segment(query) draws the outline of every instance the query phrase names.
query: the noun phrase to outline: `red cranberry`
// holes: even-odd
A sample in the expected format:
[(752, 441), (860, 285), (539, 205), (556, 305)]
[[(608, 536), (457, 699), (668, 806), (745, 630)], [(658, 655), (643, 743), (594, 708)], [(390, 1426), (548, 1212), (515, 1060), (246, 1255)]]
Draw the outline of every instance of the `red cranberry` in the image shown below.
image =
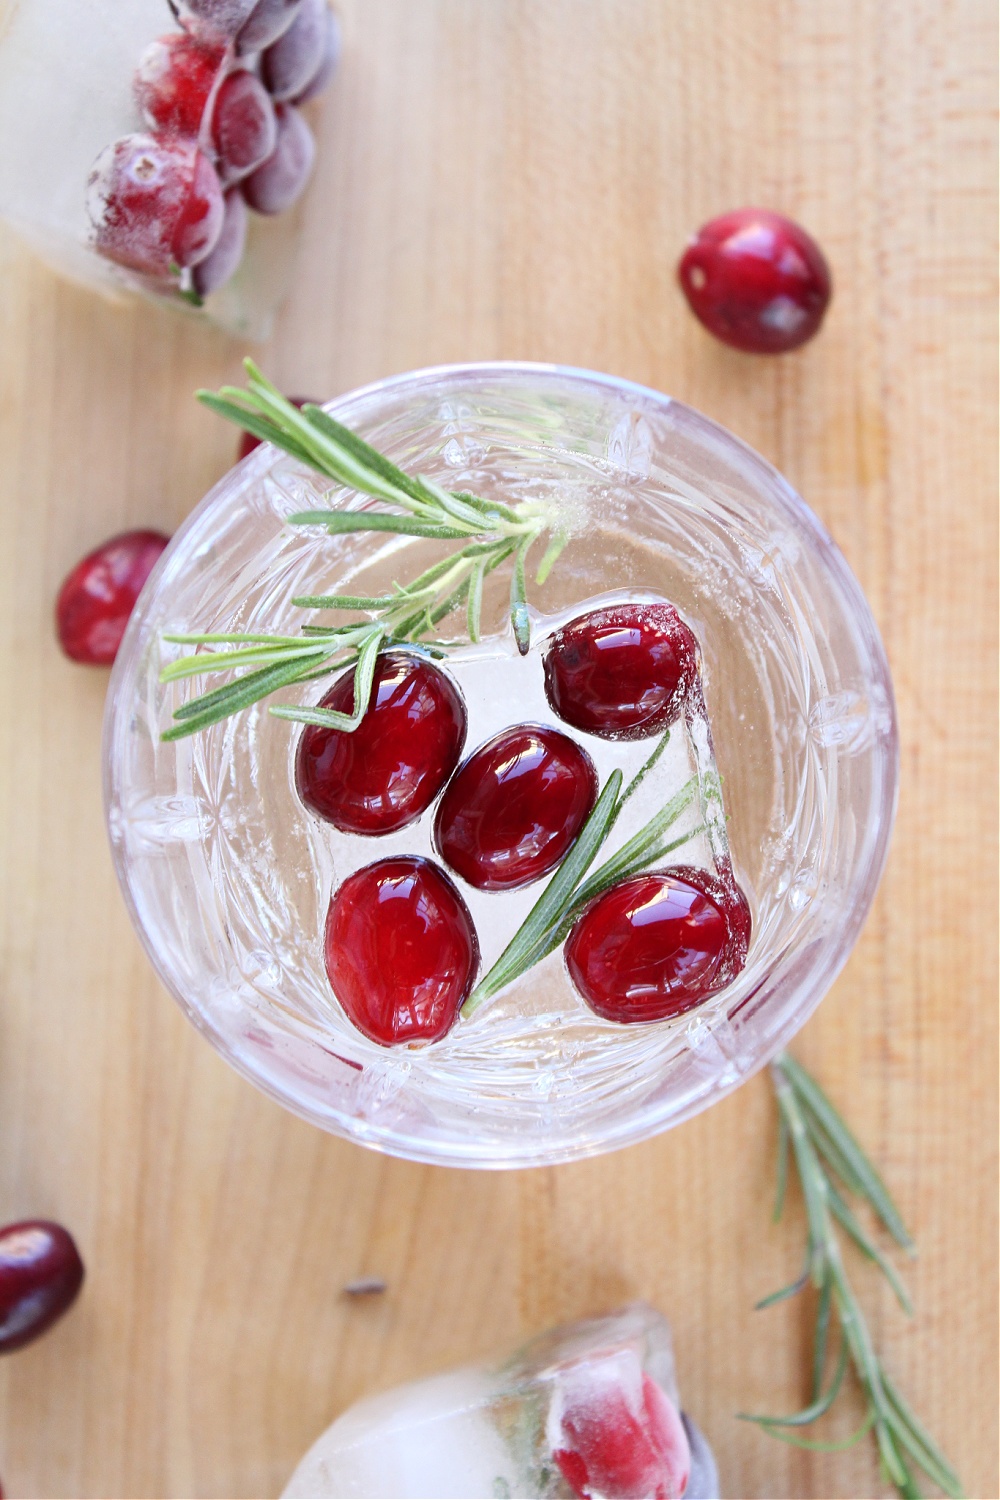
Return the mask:
[(242, 69), (229, 74), (219, 88), (212, 113), (212, 138), (217, 154), (217, 169), (222, 183), (229, 184), (249, 174), (272, 154), (277, 142), (277, 122), (273, 105), (265, 88), (254, 74)]
[(616, 1359), (605, 1375), (599, 1365), (568, 1372), (557, 1388), (550, 1423), (554, 1459), (573, 1494), (578, 1497), (603, 1497), (608, 1500), (631, 1500), (639, 1495), (654, 1500), (679, 1500), (686, 1490), (690, 1469), (690, 1447), (680, 1416), (660, 1387), (647, 1374), (638, 1379)]
[(196, 137), (199, 132), (204, 111), (224, 54), (222, 47), (205, 44), (180, 30), (151, 42), (141, 56), (136, 71), (133, 84), (136, 101), (150, 130)]
[(214, 168), (193, 142), (177, 139), (158, 140), (137, 133), (114, 141), (103, 151), (89, 174), (87, 204), (97, 250), (104, 256), (124, 266), (152, 276), (166, 277), (207, 257), (220, 236), (224, 217), (223, 192)]
[(84, 1266), (72, 1237), (60, 1224), (42, 1220), (30, 1220), (9, 1225), (0, 1230), (0, 1353), (6, 1353), (22, 1347), (47, 1330), (73, 1304), (84, 1278)]
[(261, 77), (276, 101), (288, 101), (304, 91), (323, 63), (328, 39), (327, 19), (329, 12), (325, 0), (304, 0), (290, 28), (263, 53), (261, 60)]
[(661, 873), (640, 874), (618, 884), (594, 899), (581, 914), (570, 935), (565, 950), (570, 976), (587, 1003), (603, 1018), (621, 1023), (653, 1021), (681, 1015), (732, 981), (745, 964), (749, 935), (749, 912), (741, 893), (725, 898), (716, 879), (704, 871), (681, 867)]
[(698, 647), (695, 637), (670, 604), (628, 604), (597, 610), (576, 619), (555, 634), (544, 649), (545, 692), (555, 713), (574, 727), (608, 739), (636, 739), (656, 734), (676, 718), (698, 673)]
[(254, 6), (254, 0), (170, 0), (170, 6), (183, 28), (200, 39), (206, 39), (215, 44), (228, 45), (247, 20)]
[(237, 52), (241, 55), (258, 52), (274, 43), (294, 23), (303, 0), (258, 0), (238, 34), (236, 44)]
[(447, 864), (476, 889), (499, 891), (523, 886), (541, 877), (560, 861), (580, 831), (596, 800), (599, 780), (592, 762), (583, 749), (557, 729), (525, 724), (502, 731), (476, 751), (451, 779), (438, 810), (435, 823), (436, 844)]
[(61, 586), (56, 603), (56, 621), (58, 638), (65, 655), (84, 664), (107, 665), (113, 662), (138, 596), (150, 573), (169, 541), (165, 535), (150, 529), (120, 534), (111, 538), (81, 560), (68, 575)]
[[(241, 460), (250, 454), (261, 444), (262, 440), (251, 433), (245, 431), (241, 436), (238, 449), (237, 460)], [(304, 397), (296, 396), (287, 398), (291, 404), (301, 409), (305, 404), (321, 404), (310, 397)]]
[(315, 73), (300, 93), (293, 98), (292, 102), (297, 106), (305, 103), (319, 94), (326, 88), (337, 67), (341, 51), (341, 33), (339, 20), (333, 10), (327, 10), (325, 21), (325, 38), (322, 55)]
[(435, 1041), (447, 1034), (471, 988), (479, 960), (479, 946), (472, 920), (453, 882), (432, 861), (411, 857), (389, 858), (361, 869), (344, 881), (330, 902), (325, 933), (325, 966), (332, 988), (352, 1023), (369, 1038), (384, 1045), (415, 1041)]
[(305, 120), (293, 106), (280, 103), (276, 108), (278, 128), (277, 146), (269, 158), (243, 181), (242, 190), (249, 206), (260, 214), (277, 214), (283, 212), (295, 202), (304, 189), (312, 169), (315, 156), (315, 140)]
[[(209, 256), (194, 267), (192, 274), (193, 287), (198, 296), (205, 297), (219, 289), (228, 282), (240, 264), (244, 250), (248, 220), (248, 212), (241, 194), (235, 189), (226, 194), (223, 226), (218, 241)], [(254, 446), (260, 441), (255, 439)]]
[[(416, 820), (430, 805), (458, 763), (466, 732), (466, 714), (461, 695), (448, 677), (435, 666), (417, 656), (399, 652), (385, 652), (378, 658), (368, 707), (357, 729), (351, 732), (308, 726), (302, 734), (296, 756), (296, 785), (304, 805), (343, 831), (370, 835), (387, 834)], [(320, 706), (347, 713), (354, 712), (353, 669), (342, 675), (322, 699)]]
[(690, 243), (678, 267), (680, 283), (693, 312), (710, 332), (727, 344), (749, 353), (782, 353), (798, 348), (817, 333), (831, 296), (831, 277), (826, 261), (816, 242), (796, 222), (776, 213), (749, 208), (721, 216), (704, 225)]

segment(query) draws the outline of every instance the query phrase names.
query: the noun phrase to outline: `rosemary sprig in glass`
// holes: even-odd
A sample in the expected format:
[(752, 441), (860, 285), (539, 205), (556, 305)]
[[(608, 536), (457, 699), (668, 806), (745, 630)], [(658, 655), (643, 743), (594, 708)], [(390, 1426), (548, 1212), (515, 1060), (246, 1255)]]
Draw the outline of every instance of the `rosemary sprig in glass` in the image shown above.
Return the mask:
[(368, 618), (339, 626), (306, 625), (298, 637), (264, 633), (165, 634), (165, 641), (201, 648), (223, 646), (223, 651), (201, 649), (166, 665), (160, 674), (163, 683), (241, 667), (254, 669), (179, 706), (163, 740), (179, 739), (235, 714), (277, 690), (354, 664), (354, 710), (350, 715), (319, 708), (282, 706), (269, 709), (277, 717), (344, 731), (356, 729), (367, 707), (377, 655), (385, 647), (404, 643), (441, 652), (433, 637), (437, 624), (464, 605), (468, 639), (478, 642), (484, 579), (501, 565), (511, 560), (510, 615), (518, 650), (526, 655), (530, 641), (525, 562), (536, 541), (549, 535), (535, 575), (537, 584), (543, 584), (567, 540), (545, 502), (523, 501), (513, 506), (462, 492), (449, 492), (427, 477), (409, 475), (314, 404), (297, 409), (247, 359), (247, 388), (223, 387), (217, 394), (200, 390), (199, 399), (211, 409), (342, 486), (381, 501), (392, 509), (302, 511), (289, 517), (290, 525), (323, 527), (331, 536), (351, 532), (380, 532), (462, 544), (405, 584), (396, 582), (386, 596), (337, 595), (296, 597), (292, 602), (300, 608), (359, 612)]
[[(873, 1429), (884, 1474), (902, 1497), (920, 1497), (914, 1466), (950, 1497), (962, 1497), (958, 1474), (899, 1393), (876, 1355), (864, 1314), (846, 1275), (836, 1225), (883, 1272), (906, 1313), (912, 1312), (910, 1300), (892, 1264), (863, 1228), (847, 1198), (852, 1195), (866, 1202), (896, 1242), (911, 1255), (914, 1245), (884, 1182), (822, 1089), (803, 1067), (784, 1052), (771, 1065), (779, 1108), (778, 1185), (774, 1218), (781, 1218), (791, 1154), (803, 1192), (808, 1228), (806, 1263), (801, 1277), (757, 1304), (761, 1309), (797, 1294), (811, 1282), (818, 1290), (811, 1401), (803, 1410), (786, 1417), (740, 1414), (780, 1440), (811, 1450), (829, 1452), (847, 1449)], [(848, 1439), (834, 1443), (805, 1438), (798, 1431), (826, 1415), (838, 1397), (849, 1362), (853, 1366), (866, 1398), (866, 1415), (858, 1428)], [(826, 1387), (831, 1328), (839, 1328), (839, 1349)]]

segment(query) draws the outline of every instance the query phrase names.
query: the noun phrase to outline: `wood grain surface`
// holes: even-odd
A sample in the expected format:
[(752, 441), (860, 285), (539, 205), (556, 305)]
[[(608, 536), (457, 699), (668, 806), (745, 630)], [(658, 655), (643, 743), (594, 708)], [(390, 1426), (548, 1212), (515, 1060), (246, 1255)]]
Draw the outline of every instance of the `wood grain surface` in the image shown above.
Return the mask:
[[(908, 1273), (917, 1315), (908, 1321), (867, 1267), (855, 1268), (880, 1350), (975, 1496), (997, 1496), (995, 777), (994, 5), (974, 0), (342, 0), (346, 56), (325, 112), (296, 285), (262, 363), (286, 389), (328, 396), (408, 367), (475, 357), (552, 360), (610, 371), (673, 393), (733, 429), (781, 468), (831, 528), (866, 590), (885, 638), (897, 689), (903, 748), (899, 817), (887, 873), (863, 936), (840, 981), (796, 1044), (883, 1168), (921, 1247)], [(804, 1398), (809, 1309), (796, 1303), (754, 1314), (755, 1300), (799, 1271), (802, 1215), (769, 1225), (776, 1118), (765, 1077), (664, 1138), (581, 1165), (503, 1175), (431, 1169), (383, 1158), (303, 1125), (242, 1082), (189, 1027), (153, 977), (119, 898), (101, 824), (100, 737), (106, 674), (66, 663), (52, 641), (51, 608), (59, 580), (83, 550), (125, 525), (174, 526), (233, 459), (233, 433), (192, 401), (192, 388), (234, 377), (243, 348), (197, 323), (141, 305), (118, 310), (57, 279), (4, 236), (0, 360), (3, 909), (0, 1011), (0, 1219), (50, 1215), (73, 1227), (89, 1268), (80, 1304), (46, 1339), (0, 1364), (0, 1471), (8, 1494), (50, 1496), (274, 1496), (317, 1431), (358, 1395), (503, 1348), (553, 1322), (645, 1296), (673, 1320), (684, 1400), (716, 1445), (726, 1496), (873, 1496), (885, 1493), (868, 1443), (834, 1456), (799, 1453), (734, 1420), (737, 1409), (788, 1410)], [(794, 356), (760, 361), (720, 347), (689, 316), (673, 272), (687, 234), (708, 216), (748, 202), (791, 212), (819, 238), (833, 266), (836, 296), (822, 336)], [(385, 1278), (384, 1296), (350, 1302), (340, 1289), (360, 1274)]]

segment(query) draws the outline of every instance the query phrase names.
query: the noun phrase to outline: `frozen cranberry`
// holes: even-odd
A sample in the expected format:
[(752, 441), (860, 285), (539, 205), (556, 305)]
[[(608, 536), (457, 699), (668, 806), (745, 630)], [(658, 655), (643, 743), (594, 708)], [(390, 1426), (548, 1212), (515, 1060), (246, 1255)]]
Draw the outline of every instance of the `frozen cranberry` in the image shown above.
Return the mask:
[[(371, 835), (385, 834), (415, 821), (430, 805), (457, 765), (466, 732), (466, 710), (457, 689), (441, 670), (416, 655), (388, 651), (378, 657), (369, 704), (358, 728), (353, 733), (310, 726), (303, 731), (296, 754), (296, 786), (305, 805), (343, 831)], [(353, 668), (341, 676), (321, 701), (320, 706), (347, 713), (354, 712)]]
[(221, 181), (227, 185), (249, 174), (272, 154), (277, 142), (277, 121), (270, 97), (258, 78), (242, 68), (228, 75), (219, 88), (212, 114), (212, 137), (217, 155), (217, 170)]
[(636, 1500), (679, 1500), (686, 1490), (690, 1468), (690, 1448), (682, 1421), (673, 1404), (651, 1377), (641, 1372), (634, 1355), (568, 1370), (558, 1383), (548, 1423), (548, 1437), (557, 1466), (573, 1494), (591, 1500)]
[(236, 44), (237, 52), (241, 55), (260, 51), (273, 43), (288, 30), (295, 20), (303, 0), (259, 0), (238, 33)]
[(315, 157), (315, 139), (303, 118), (292, 105), (281, 104), (276, 107), (278, 133), (276, 147), (269, 158), (243, 181), (242, 190), (249, 206), (260, 214), (278, 214), (289, 208), (301, 194), (310, 175)]
[(338, 65), (341, 51), (341, 32), (339, 20), (335, 13), (328, 9), (325, 18), (325, 38), (322, 55), (315, 73), (300, 93), (293, 98), (292, 102), (297, 105), (301, 105), (318, 95), (326, 88)]
[(111, 538), (81, 560), (68, 575), (61, 586), (56, 603), (56, 621), (58, 638), (64, 652), (71, 659), (85, 664), (108, 665), (113, 662), (135, 603), (152, 569), (169, 542), (169, 538), (155, 531), (144, 530), (124, 533)]
[(75, 1243), (69, 1233), (59, 1224), (43, 1220), (28, 1220), (0, 1228), (0, 1354), (18, 1349), (46, 1331), (73, 1304), (84, 1278), (84, 1267)]
[(588, 754), (572, 740), (555, 729), (529, 724), (506, 729), (478, 749), (454, 775), (442, 799), (435, 820), (436, 845), (448, 865), (478, 890), (500, 891), (523, 886), (543, 876), (562, 859), (591, 811), (597, 796), (598, 777)]
[(587, 1003), (603, 1018), (623, 1023), (661, 1020), (683, 1014), (732, 981), (745, 964), (749, 935), (749, 912), (741, 893), (727, 901), (716, 879), (704, 871), (682, 867), (659, 873), (640, 874), (624, 881), (595, 898), (582, 913), (569, 936), (565, 950), (570, 976)]
[[(263, 440), (248, 432), (244, 432), (240, 438), (237, 456), (238, 461), (243, 459), (256, 449)], [(301, 409), (306, 404), (321, 404), (310, 397), (295, 396), (287, 398), (293, 405)]]
[(112, 261), (149, 275), (165, 278), (179, 268), (191, 267), (209, 255), (220, 235), (224, 217), (223, 192), (213, 166), (193, 142), (178, 139), (156, 140), (149, 136), (138, 134), (121, 138), (106, 147), (92, 169), (88, 183), (87, 205), (97, 250)]
[(727, 344), (749, 353), (783, 353), (799, 347), (818, 331), (830, 299), (832, 282), (826, 261), (816, 242), (796, 222), (776, 213), (750, 208), (728, 213), (704, 225), (690, 243), (677, 269), (681, 286), (694, 313), (710, 332)]
[(544, 650), (545, 692), (554, 711), (574, 727), (607, 739), (634, 739), (653, 735), (667, 726), (679, 714), (686, 694), (698, 676), (698, 647), (694, 636), (671, 604), (638, 604), (615, 606), (591, 612), (571, 622), (552, 637)]
[(225, 215), (221, 233), (211, 253), (193, 269), (192, 277), (194, 289), (198, 296), (205, 297), (219, 289), (232, 277), (241, 261), (244, 249), (248, 222), (248, 212), (241, 194), (236, 190), (231, 190), (225, 196)]
[(325, 966), (331, 986), (352, 1023), (368, 1037), (385, 1045), (414, 1041), (434, 1041), (447, 1034), (471, 988), (479, 960), (478, 941), (472, 920), (453, 882), (431, 860), (409, 857), (390, 858), (362, 868), (344, 881), (330, 902), (325, 933)]
[(328, 37), (326, 0), (303, 0), (293, 23), (285, 33), (263, 53), (261, 60), (261, 76), (272, 96), (279, 101), (290, 100), (305, 90), (323, 62)]
[(194, 137), (198, 135), (207, 102), (224, 55), (221, 47), (204, 44), (182, 30), (160, 38), (151, 43), (140, 57), (133, 84), (136, 101), (150, 130)]
[(183, 28), (196, 37), (224, 45), (231, 42), (250, 15), (254, 7), (254, 0), (170, 0), (170, 4)]

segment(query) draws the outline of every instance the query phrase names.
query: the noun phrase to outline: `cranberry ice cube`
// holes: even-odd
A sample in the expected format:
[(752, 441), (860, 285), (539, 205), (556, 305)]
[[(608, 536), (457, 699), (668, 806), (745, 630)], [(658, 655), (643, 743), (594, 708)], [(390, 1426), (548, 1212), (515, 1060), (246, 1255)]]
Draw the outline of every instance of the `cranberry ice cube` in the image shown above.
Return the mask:
[(214, 248), (206, 258), (194, 267), (192, 275), (194, 291), (200, 297), (205, 297), (220, 289), (230, 280), (241, 262), (245, 245), (248, 221), (248, 213), (245, 202), (238, 190), (233, 189), (225, 195), (225, 213), (222, 230)]
[(261, 60), (261, 77), (276, 101), (287, 101), (304, 92), (324, 61), (329, 36), (328, 25), (329, 12), (325, 0), (303, 0), (291, 27), (263, 53)]
[(573, 1495), (588, 1500), (680, 1500), (686, 1489), (690, 1467), (690, 1446), (678, 1411), (657, 1383), (642, 1370), (636, 1357), (629, 1352), (615, 1358), (593, 1359), (559, 1373), (548, 1420), (547, 1435), (554, 1460)]
[(250, 174), (273, 153), (277, 144), (278, 128), (274, 107), (267, 91), (257, 77), (247, 70), (239, 69), (229, 74), (219, 87), (212, 113), (211, 134), (217, 156), (216, 167), (221, 181), (227, 186)]
[(242, 191), (249, 206), (260, 214), (278, 214), (292, 206), (304, 189), (310, 175), (315, 157), (315, 140), (308, 125), (300, 113), (290, 104), (280, 104), (276, 106), (277, 128), (277, 142), (273, 153), (242, 183)]
[(136, 100), (149, 130), (197, 138), (206, 106), (224, 56), (223, 48), (200, 41), (181, 30), (156, 39), (142, 53), (134, 76), (133, 87)]
[(109, 144), (94, 163), (88, 183), (87, 205), (96, 248), (110, 260), (151, 276), (165, 278), (206, 258), (220, 237), (225, 212), (222, 188), (212, 164), (193, 142), (178, 138), (158, 140), (148, 135), (132, 134)]

